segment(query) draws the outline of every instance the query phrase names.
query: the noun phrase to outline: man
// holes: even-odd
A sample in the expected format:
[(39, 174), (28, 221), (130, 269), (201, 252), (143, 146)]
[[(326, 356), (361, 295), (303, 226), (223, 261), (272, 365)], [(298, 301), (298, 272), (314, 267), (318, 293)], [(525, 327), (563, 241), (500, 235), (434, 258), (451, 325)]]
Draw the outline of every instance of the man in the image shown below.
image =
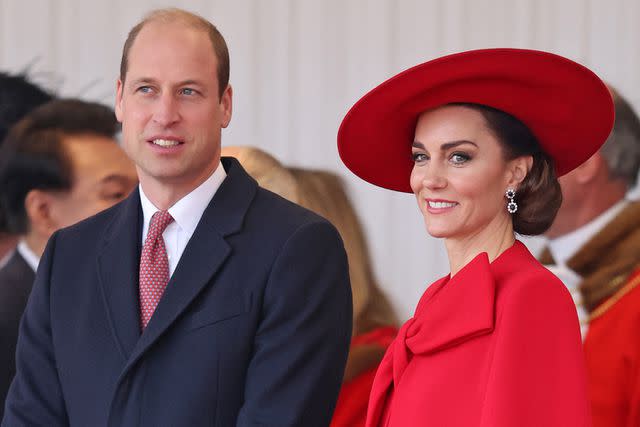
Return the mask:
[(136, 164), (141, 186), (123, 203), (71, 228), (54, 234), (48, 243), (21, 326), (17, 352), (17, 374), (9, 392), (3, 426), (47, 425), (98, 426), (328, 426), (341, 382), (351, 332), (351, 304), (346, 255), (336, 230), (325, 220), (257, 186), (233, 158), (220, 159), (221, 131), (231, 119), (232, 91), (228, 83), (228, 52), (222, 36), (207, 20), (177, 9), (155, 11), (133, 29), (125, 42), (116, 99), (116, 113), (123, 126), (124, 148)]
[[(29, 81), (26, 76), (21, 74), (13, 75), (4, 72), (0, 72), (0, 144), (2, 143), (10, 127), (20, 120), (23, 116), (36, 107), (52, 99), (52, 95), (32, 82)], [(6, 255), (15, 247), (16, 241), (15, 236), (0, 232), (0, 265), (3, 265), (7, 260)]]
[(0, 272), (0, 394), (3, 408), (5, 396), (15, 372), (15, 353), (19, 322), (32, 287), (39, 259), (51, 234), (56, 230), (75, 223), (119, 202), (131, 192), (137, 181), (133, 164), (116, 142), (114, 136), (119, 127), (112, 109), (96, 104), (71, 100), (59, 100), (43, 105), (32, 112), (12, 129), (0, 152), (0, 230), (21, 237), (17, 248)]
[(640, 120), (625, 99), (611, 88), (616, 111), (616, 118), (613, 131), (605, 145), (584, 164), (560, 179), (563, 195), (563, 202), (555, 222), (546, 234), (549, 239), (548, 250), (540, 256), (544, 264), (556, 264), (551, 267), (572, 291), (580, 313), (588, 373), (588, 384), (595, 427), (621, 426), (628, 427), (640, 425), (640, 260), (640, 203), (627, 200), (625, 196), (628, 189), (635, 184), (640, 166)]

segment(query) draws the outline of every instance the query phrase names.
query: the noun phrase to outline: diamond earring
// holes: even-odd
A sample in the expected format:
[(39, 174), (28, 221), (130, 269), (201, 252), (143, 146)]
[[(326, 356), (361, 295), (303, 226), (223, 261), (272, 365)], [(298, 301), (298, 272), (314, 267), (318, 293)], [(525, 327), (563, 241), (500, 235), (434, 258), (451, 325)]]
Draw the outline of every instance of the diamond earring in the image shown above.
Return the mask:
[(514, 214), (517, 210), (518, 208), (517, 204), (514, 200), (516, 193), (515, 189), (511, 188), (510, 188), (506, 190), (505, 196), (507, 197), (508, 201), (507, 206), (507, 210), (510, 214)]

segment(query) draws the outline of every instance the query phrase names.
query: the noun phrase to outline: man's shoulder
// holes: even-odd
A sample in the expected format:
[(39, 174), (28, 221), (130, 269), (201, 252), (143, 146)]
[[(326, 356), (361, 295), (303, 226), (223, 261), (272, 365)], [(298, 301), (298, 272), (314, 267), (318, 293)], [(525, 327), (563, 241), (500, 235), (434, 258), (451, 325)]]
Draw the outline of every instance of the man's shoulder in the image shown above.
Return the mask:
[(259, 187), (248, 215), (248, 221), (252, 220), (259, 221), (266, 225), (279, 226), (290, 230), (294, 230), (306, 225), (314, 223), (323, 223), (332, 226), (325, 218), (268, 190)]

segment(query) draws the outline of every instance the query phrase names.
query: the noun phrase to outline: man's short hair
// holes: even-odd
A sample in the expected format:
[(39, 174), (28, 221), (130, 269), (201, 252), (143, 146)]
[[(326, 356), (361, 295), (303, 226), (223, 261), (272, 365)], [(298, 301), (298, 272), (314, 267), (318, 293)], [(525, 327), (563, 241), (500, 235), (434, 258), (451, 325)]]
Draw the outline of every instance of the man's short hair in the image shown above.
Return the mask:
[(131, 29), (124, 44), (121, 60), (120, 69), (120, 81), (124, 83), (128, 68), (128, 62), (129, 52), (137, 36), (144, 26), (153, 22), (158, 22), (163, 24), (176, 23), (181, 23), (192, 29), (205, 32), (211, 41), (213, 49), (217, 59), (217, 72), (219, 95), (221, 97), (229, 82), (230, 68), (229, 54), (227, 45), (222, 35), (219, 31), (211, 22), (196, 14), (177, 8), (167, 8), (152, 11), (141, 21)]
[(23, 74), (13, 75), (4, 72), (0, 72), (0, 144), (4, 139), (10, 128), (29, 112), (40, 105), (53, 99), (52, 95), (43, 89), (28, 80), (27, 76)]
[(613, 130), (600, 151), (608, 166), (610, 174), (612, 178), (624, 180), (628, 187), (635, 185), (640, 167), (640, 119), (626, 99), (620, 95), (618, 91), (610, 86), (609, 88), (613, 96), (615, 111), (615, 120)]
[(69, 191), (73, 185), (72, 164), (63, 143), (65, 137), (83, 135), (95, 135), (114, 138), (120, 127), (112, 109), (103, 105), (84, 101), (67, 99), (51, 101), (37, 108), (28, 114), (10, 130), (3, 145), (0, 149), (0, 230), (17, 234), (26, 234), (29, 230), (29, 222), (25, 207), (25, 199), (29, 191), (36, 189), (48, 191)]

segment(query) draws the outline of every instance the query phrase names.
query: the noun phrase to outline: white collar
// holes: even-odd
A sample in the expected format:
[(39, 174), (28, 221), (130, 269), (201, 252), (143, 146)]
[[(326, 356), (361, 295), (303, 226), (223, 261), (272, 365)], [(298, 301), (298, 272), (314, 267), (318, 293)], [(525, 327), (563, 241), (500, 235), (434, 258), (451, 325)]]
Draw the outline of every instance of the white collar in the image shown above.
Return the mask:
[(35, 273), (37, 270), (40, 259), (29, 247), (24, 239), (20, 239), (17, 245), (16, 249), (26, 262), (33, 270)]
[[(206, 208), (222, 183), (226, 177), (226, 173), (221, 162), (220, 162), (210, 177), (167, 210), (169, 212), (180, 229), (188, 234), (192, 234), (195, 230)], [(153, 214), (159, 210), (148, 198), (144, 192), (141, 185), (139, 184), (140, 196), (143, 213), (145, 229), (148, 225)]]
[(556, 264), (565, 264), (576, 253), (594, 236), (600, 231), (620, 213), (629, 203), (627, 199), (622, 199), (597, 217), (588, 223), (571, 232), (548, 241), (548, 247)]

